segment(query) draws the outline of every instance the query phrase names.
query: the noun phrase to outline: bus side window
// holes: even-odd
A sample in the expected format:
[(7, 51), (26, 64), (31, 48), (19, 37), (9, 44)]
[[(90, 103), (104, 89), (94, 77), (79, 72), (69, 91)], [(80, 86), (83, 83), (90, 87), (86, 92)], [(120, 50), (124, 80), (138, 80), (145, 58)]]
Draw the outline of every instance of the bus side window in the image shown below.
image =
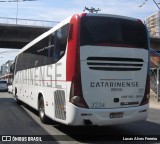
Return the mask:
[(68, 36), (69, 24), (66, 25), (61, 28), (61, 43), (60, 56), (61, 57), (64, 55), (66, 48)]
[(59, 59), (59, 55), (60, 43), (61, 31), (57, 30), (55, 33), (54, 40), (55, 49), (54, 50), (54, 62), (57, 62)]
[(55, 33), (54, 40), (54, 46), (55, 44), (54, 51), (54, 62), (56, 62), (63, 57), (65, 52), (67, 43), (68, 35), (69, 24), (68, 24), (64, 26), (63, 27), (58, 29)]

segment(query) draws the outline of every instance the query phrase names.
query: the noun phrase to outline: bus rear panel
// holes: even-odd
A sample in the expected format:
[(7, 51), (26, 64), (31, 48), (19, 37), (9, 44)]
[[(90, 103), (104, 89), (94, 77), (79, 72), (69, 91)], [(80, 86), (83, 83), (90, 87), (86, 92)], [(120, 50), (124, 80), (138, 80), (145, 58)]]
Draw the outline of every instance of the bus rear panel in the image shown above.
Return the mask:
[[(143, 120), (147, 119), (149, 95), (149, 51), (148, 36), (146, 28), (140, 20), (118, 16), (87, 14), (73, 16), (71, 20), (68, 44), (67, 67), (67, 77), (71, 82), (67, 83), (69, 97), (69, 101), (67, 107), (67, 116), (68, 124), (75, 125), (83, 125), (87, 124), (100, 125), (110, 125)], [(70, 51), (72, 48), (76, 56), (72, 57)], [(73, 60), (72, 67), (70, 61)]]

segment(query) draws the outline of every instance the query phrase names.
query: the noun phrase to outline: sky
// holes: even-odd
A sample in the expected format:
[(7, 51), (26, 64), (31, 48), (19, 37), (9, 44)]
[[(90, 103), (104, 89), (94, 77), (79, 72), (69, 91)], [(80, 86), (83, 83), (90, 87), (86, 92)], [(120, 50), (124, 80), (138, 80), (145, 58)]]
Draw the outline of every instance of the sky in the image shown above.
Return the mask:
[[(83, 12), (85, 6), (89, 8), (93, 7), (95, 8), (99, 8), (102, 10), (98, 13), (103, 13), (120, 15), (127, 16), (135, 18), (138, 18), (144, 21), (146, 17), (147, 17), (159, 10), (153, 1), (154, 0), (46, 0), (26, 1), (22, 2), (22, 0), (19, 0), (19, 2), (0, 2), (0, 22), (2, 17), (14, 18), (27, 19), (41, 20), (54, 21), (61, 21), (66, 18), (74, 14)], [(18, 52), (11, 50), (13, 49), (4, 49), (0, 48), (0, 66), (6, 62), (8, 60), (13, 60), (17, 53)], [(147, 3), (142, 6), (143, 7), (138, 7), (143, 4), (145, 2)], [(2, 0), (5, 1), (9, 1), (7, 0)], [(159, 0), (155, 1), (159, 2)], [(16, 1), (18, 0), (13, 0)]]

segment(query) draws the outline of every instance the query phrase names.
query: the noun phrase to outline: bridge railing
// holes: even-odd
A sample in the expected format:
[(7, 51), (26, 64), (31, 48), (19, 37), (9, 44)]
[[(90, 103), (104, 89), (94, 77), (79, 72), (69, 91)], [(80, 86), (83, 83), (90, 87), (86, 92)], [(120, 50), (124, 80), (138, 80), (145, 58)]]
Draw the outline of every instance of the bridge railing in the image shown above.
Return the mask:
[(11, 25), (23, 25), (30, 26), (34, 27), (32, 26), (39, 27), (52, 27), (56, 25), (56, 24), (60, 22), (56, 21), (48, 21), (40, 20), (26, 19), (20, 19), (12, 18), (0, 17), (0, 24)]

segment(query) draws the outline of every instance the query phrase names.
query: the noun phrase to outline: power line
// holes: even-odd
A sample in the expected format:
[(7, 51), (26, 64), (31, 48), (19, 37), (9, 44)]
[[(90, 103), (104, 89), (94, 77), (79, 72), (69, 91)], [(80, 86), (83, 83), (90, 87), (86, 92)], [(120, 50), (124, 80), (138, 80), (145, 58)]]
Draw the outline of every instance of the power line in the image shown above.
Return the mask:
[[(160, 10), (159, 3), (160, 5), (160, 1), (158, 2), (157, 2), (154, 0), (153, 1), (159, 10)], [(145, 0), (141, 5), (139, 5), (140, 8), (144, 6), (148, 1), (149, 0)]]
[(160, 11), (160, 8), (158, 4), (156, 4), (158, 3), (154, 1), (156, 0), (153, 0), (156, 5), (159, 9)]

